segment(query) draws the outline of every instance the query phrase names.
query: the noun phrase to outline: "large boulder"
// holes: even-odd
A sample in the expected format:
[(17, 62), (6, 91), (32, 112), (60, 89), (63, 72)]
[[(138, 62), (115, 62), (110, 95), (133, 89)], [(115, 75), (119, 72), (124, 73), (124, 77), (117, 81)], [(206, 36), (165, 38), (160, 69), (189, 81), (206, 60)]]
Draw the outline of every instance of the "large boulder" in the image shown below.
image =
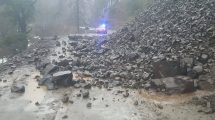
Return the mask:
[(55, 65), (51, 64), (47, 64), (49, 65), (46, 65), (45, 69), (43, 71), (45, 75), (54, 73), (55, 72), (59, 69), (59, 67)]
[(53, 78), (52, 78), (54, 82), (57, 86), (69, 86), (73, 84), (73, 75), (71, 71), (59, 71), (61, 72), (57, 72), (53, 74)]
[(194, 83), (194, 81), (188, 77), (179, 76), (177, 77), (171, 77), (159, 79), (155, 79), (151, 80), (151, 87), (157, 90), (158, 91), (163, 91), (169, 94), (185, 93), (192, 92), (195, 90)]
[(161, 60), (163, 61), (155, 62), (153, 64), (154, 77), (155, 79), (158, 78), (173, 77), (177, 75), (181, 75), (182, 74), (180, 66), (180, 63), (176, 61), (171, 61)]

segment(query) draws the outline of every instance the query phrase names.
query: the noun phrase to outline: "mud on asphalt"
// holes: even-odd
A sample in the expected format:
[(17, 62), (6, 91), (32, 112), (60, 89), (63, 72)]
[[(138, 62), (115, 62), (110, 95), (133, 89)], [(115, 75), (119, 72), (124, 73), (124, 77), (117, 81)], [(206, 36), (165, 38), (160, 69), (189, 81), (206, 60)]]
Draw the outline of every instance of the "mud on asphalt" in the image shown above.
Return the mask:
[[(193, 93), (178, 95), (167, 95), (141, 89), (131, 89), (119, 87), (107, 88), (95, 86), (97, 87), (92, 86), (91, 89), (87, 89), (82, 86), (78, 87), (73, 86), (69, 87), (64, 87), (49, 91), (45, 86), (38, 86), (38, 79), (44, 77), (36, 67), (31, 57), (23, 53), (22, 55), (14, 57), (12, 61), (6, 64), (11, 67), (6, 69), (1, 73), (0, 92), (0, 110), (1, 120), (9, 119), (10, 120), (14, 119), (17, 120), (26, 120), (30, 119), (35, 120), (60, 120), (64, 119), (83, 120), (135, 120), (140, 120), (144, 119), (149, 120), (183, 120), (187, 119), (192, 120), (213, 120), (215, 116), (214, 114), (210, 114), (204, 109), (210, 108), (210, 103), (206, 103), (205, 107), (196, 103), (192, 103), (193, 99), (199, 101), (204, 96), (214, 94), (213, 91), (197, 91)], [(48, 47), (44, 46), (36, 50), (33, 50), (34, 55), (39, 54), (35, 59), (43, 59), (52, 62), (53, 59), (60, 59), (58, 56), (61, 56), (63, 52), (62, 46), (55, 46), (55, 42), (58, 41), (62, 44), (69, 42), (68, 37), (62, 37), (56, 40), (53, 40), (53, 46)], [(82, 79), (88, 81), (95, 79), (85, 73), (83, 74), (81, 70), (73, 72), (74, 79)], [(25, 87), (25, 91), (20, 93), (11, 92), (11, 87), (18, 84)], [(52, 40), (41, 40), (39, 44), (45, 45)], [(66, 53), (65, 57), (70, 57), (70, 54)], [(82, 96), (89, 94), (86, 98)], [(57, 57), (52, 55), (57, 54)], [(29, 57), (22, 57), (27, 56)]]

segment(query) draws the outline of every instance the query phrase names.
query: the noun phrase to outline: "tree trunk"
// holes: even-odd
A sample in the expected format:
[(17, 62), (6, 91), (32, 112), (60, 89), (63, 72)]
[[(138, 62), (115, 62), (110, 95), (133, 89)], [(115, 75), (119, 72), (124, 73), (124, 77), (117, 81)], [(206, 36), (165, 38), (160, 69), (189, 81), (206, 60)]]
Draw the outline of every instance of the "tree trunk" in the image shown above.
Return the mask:
[(77, 22), (76, 20), (77, 28), (77, 33), (79, 33), (79, 26), (80, 28), (79, 23), (80, 25), (79, 20), (79, 0), (77, 0), (76, 3), (77, 8), (76, 13), (77, 11), (76, 16), (76, 18)]
[(24, 10), (21, 10), (21, 11), (18, 17), (18, 22), (19, 32), (23, 33), (27, 33), (27, 26), (26, 19), (24, 14)]

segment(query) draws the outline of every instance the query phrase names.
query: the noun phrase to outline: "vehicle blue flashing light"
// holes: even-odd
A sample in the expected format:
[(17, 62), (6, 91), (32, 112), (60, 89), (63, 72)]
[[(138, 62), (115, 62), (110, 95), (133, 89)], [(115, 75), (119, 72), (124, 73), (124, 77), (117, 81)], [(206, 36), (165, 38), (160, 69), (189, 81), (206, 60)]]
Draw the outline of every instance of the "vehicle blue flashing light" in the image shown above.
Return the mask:
[(102, 28), (106, 28), (106, 24), (102, 24), (101, 26)]

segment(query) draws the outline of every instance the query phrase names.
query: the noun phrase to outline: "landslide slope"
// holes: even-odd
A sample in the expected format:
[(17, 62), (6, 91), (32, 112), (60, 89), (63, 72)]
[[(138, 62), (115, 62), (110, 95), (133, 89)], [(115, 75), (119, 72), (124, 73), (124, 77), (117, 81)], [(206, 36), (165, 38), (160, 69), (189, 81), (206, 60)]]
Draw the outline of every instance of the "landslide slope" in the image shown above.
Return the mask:
[(193, 68), (197, 66), (201, 68), (202, 66), (204, 71), (200, 70), (201, 73), (205, 73), (209, 72), (214, 63), (215, 55), (214, 43), (215, 43), (215, 0), (160, 0), (147, 9), (116, 33), (110, 36), (104, 44), (104, 48), (109, 49), (106, 59), (111, 60), (111, 69), (117, 71), (125, 71), (129, 73), (134, 72), (135, 76), (140, 79), (145, 79), (165, 77), (180, 75), (189, 75), (194, 78), (198, 76), (196, 72)]

